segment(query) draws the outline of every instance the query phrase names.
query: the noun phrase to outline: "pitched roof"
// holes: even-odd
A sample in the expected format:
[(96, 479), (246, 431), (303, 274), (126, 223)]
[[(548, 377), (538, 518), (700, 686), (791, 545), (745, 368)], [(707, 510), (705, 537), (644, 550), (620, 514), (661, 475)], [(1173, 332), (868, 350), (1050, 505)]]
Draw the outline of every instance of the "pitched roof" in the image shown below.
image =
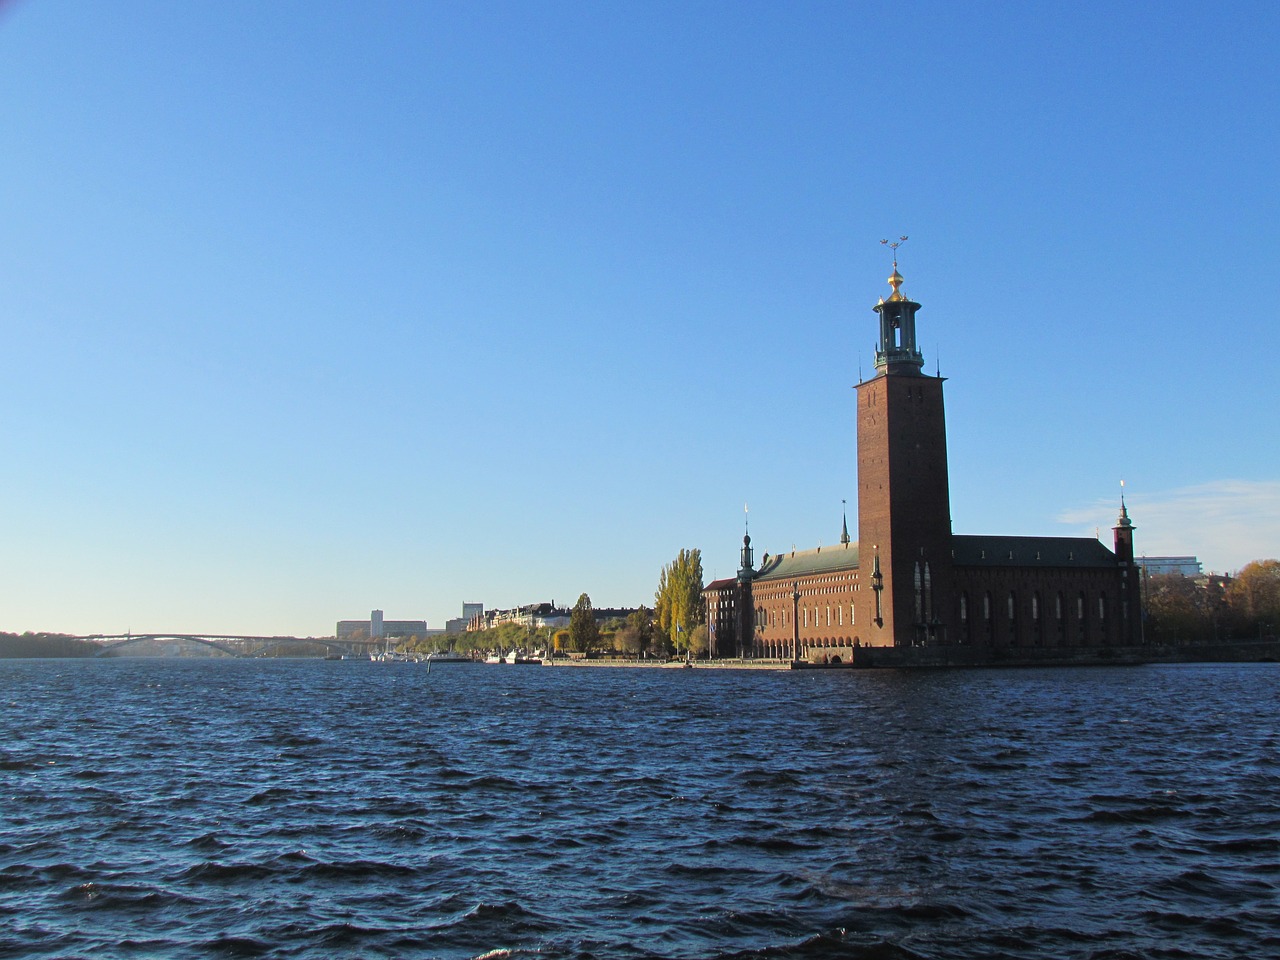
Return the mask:
[(1103, 567), (1114, 568), (1117, 562), (1115, 554), (1097, 539), (1092, 538), (954, 535), (952, 539), (953, 562), (958, 566), (1081, 567)]
[(858, 569), (858, 543), (847, 543), (803, 551), (796, 551), (776, 556), (765, 555), (755, 579), (764, 580), (789, 579), (825, 573)]

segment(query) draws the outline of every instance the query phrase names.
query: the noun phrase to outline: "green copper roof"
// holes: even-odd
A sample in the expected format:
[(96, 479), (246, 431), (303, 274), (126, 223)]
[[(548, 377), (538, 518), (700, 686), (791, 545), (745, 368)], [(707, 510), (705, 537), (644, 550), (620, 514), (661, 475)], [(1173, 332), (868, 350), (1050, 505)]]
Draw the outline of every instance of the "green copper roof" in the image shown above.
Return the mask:
[(1098, 540), (1091, 538), (955, 535), (952, 539), (954, 564), (960, 566), (1080, 567), (1115, 567), (1117, 563), (1116, 555)]
[(856, 570), (858, 566), (858, 543), (847, 543), (778, 555), (767, 555), (762, 561), (755, 580), (790, 579), (819, 574), (841, 571)]

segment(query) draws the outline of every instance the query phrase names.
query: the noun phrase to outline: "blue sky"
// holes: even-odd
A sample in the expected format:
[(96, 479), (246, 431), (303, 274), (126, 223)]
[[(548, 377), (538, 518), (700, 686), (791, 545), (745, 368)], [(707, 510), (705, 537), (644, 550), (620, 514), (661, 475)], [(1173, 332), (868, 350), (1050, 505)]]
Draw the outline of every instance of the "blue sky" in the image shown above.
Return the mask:
[(956, 533), (1109, 535), (1122, 478), (1143, 554), (1197, 554), (1215, 571), (1280, 553), (1278, 346), (1280, 8), (1272, 3), (487, 3), (12, 0), (0, 7), (0, 342), (7, 382), (0, 417), (0, 630), (323, 633), (372, 609), (441, 626), (468, 599), (496, 606), (590, 594), (597, 606), (651, 603), (660, 568), (683, 547), (701, 547), (708, 578), (733, 571), (746, 502), (758, 553), (835, 542), (843, 498), (855, 514), (854, 382), (871, 368), (877, 301), (890, 265), (879, 238), (909, 234), (900, 255), (927, 365), (946, 375), (953, 524)]

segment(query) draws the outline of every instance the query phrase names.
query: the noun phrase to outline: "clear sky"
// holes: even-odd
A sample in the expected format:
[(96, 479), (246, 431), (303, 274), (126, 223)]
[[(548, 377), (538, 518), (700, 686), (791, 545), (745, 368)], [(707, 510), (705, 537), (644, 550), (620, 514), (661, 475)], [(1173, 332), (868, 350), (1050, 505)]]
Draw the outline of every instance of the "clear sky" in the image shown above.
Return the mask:
[(889, 259), (878, 239), (909, 234), (900, 259), (929, 371), (946, 375), (953, 524), (956, 533), (1110, 536), (1123, 478), (1140, 554), (1196, 554), (1214, 571), (1280, 554), (1280, 107), (1280, 6), (1273, 2), (449, 3), (307, 0), (9, 0), (0, 17), (0, 630), (330, 634), (338, 618), (423, 618), (438, 627), (467, 600), (497, 607), (590, 594), (597, 607), (651, 603), (660, 568), (683, 547), (701, 547), (708, 578), (733, 572), (747, 502), (757, 554), (836, 542), (845, 498), (853, 527), (856, 492), (853, 383), (869, 371)]

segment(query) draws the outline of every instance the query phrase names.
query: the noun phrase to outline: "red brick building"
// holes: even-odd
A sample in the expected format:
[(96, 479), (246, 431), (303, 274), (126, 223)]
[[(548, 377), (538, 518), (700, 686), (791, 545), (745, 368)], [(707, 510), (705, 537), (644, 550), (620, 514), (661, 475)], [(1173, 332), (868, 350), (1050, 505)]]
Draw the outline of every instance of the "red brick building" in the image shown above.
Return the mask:
[(1134, 562), (1133, 528), (1122, 501), (1112, 549), (1090, 538), (978, 536), (954, 535), (951, 528), (942, 377), (925, 375), (914, 322), (921, 305), (904, 296), (895, 260), (889, 299), (878, 302), (879, 334), (874, 376), (857, 385), (858, 541), (851, 541), (846, 528), (837, 546), (764, 557), (755, 568), (749, 535), (744, 540), (738, 576), (713, 582), (703, 590), (716, 655), (847, 662), (859, 647), (934, 647), (950, 645), (999, 648), (1132, 646), (1141, 643), (1138, 569)]

